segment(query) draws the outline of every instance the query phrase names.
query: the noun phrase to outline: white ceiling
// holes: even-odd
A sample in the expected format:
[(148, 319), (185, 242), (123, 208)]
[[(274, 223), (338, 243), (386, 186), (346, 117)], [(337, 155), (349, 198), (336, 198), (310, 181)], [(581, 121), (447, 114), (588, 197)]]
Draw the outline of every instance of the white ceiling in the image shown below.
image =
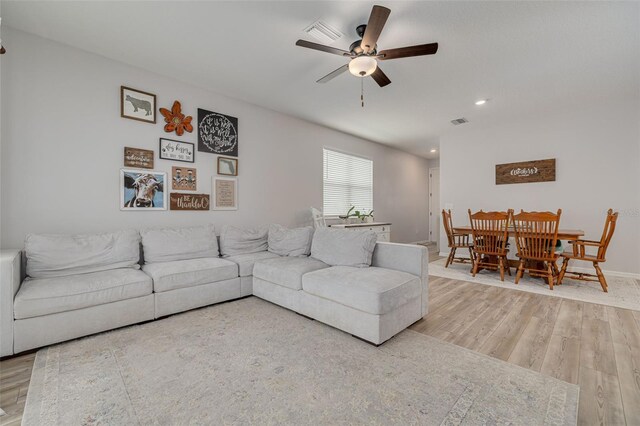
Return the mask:
[[(373, 2), (363, 1), (218, 2), (150, 1), (104, 2), (2, 1), (3, 24), (219, 92), (223, 94), (433, 159), (428, 150), (438, 145), (439, 136), (455, 130), (449, 120), (464, 116), (473, 124), (505, 121), (543, 109), (566, 108), (611, 97), (638, 96), (640, 88), (640, 3), (586, 2), (376, 2), (392, 9), (378, 44), (381, 49), (438, 41), (440, 45), (437, 55), (381, 62), (381, 67), (394, 83), (381, 89), (370, 78), (365, 81), (365, 109), (359, 105), (360, 81), (347, 73), (326, 84), (315, 84), (316, 80), (345, 63), (341, 57), (294, 46), (296, 40), (304, 37), (303, 29), (319, 18), (346, 35), (332, 45), (345, 49), (356, 39), (355, 27), (367, 21)], [(475, 107), (474, 101), (481, 98), (491, 98), (484, 107)]]

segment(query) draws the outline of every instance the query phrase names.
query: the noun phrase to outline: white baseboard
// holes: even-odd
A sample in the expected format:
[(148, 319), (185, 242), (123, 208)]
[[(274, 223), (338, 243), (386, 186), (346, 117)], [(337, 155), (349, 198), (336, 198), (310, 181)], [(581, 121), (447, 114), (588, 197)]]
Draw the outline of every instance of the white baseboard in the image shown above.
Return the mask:
[[(606, 276), (612, 276), (630, 278), (640, 280), (640, 273), (634, 273), (618, 271), (607, 270), (603, 270), (603, 274)], [(593, 267), (583, 267), (571, 266), (567, 269), (572, 272), (583, 273), (590, 273), (595, 274), (595, 271)], [(458, 250), (456, 253), (456, 257), (462, 257), (469, 258), (469, 256), (465, 256), (465, 251)], [(448, 257), (449, 252), (440, 252), (438, 256), (444, 257)], [(561, 262), (557, 265), (560, 266)]]

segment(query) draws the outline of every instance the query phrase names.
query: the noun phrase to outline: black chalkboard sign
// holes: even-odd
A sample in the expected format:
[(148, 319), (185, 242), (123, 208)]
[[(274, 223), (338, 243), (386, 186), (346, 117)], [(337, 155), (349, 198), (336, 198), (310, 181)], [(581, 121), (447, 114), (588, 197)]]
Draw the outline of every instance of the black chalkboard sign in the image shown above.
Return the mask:
[(223, 154), (236, 157), (238, 156), (238, 118), (202, 109), (198, 109), (198, 151), (216, 154)]

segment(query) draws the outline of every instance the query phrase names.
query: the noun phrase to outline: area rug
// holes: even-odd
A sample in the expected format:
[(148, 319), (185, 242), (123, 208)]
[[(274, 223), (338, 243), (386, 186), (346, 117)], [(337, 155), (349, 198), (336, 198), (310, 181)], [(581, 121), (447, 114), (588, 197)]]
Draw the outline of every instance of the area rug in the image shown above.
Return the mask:
[(554, 286), (554, 290), (550, 290), (548, 284), (543, 279), (530, 277), (526, 271), (519, 284), (515, 285), (515, 271), (512, 267), (512, 276), (505, 275), (505, 282), (500, 281), (499, 273), (487, 270), (481, 271), (474, 278), (470, 272), (471, 267), (469, 263), (464, 264), (454, 263), (445, 268), (446, 259), (443, 259), (429, 263), (429, 275), (494, 286), (586, 302), (636, 310), (640, 310), (640, 282), (633, 278), (610, 276), (606, 276), (608, 287), (608, 293), (603, 292), (600, 283), (575, 280), (565, 277), (561, 286)]
[(576, 424), (579, 387), (407, 330), (380, 347), (376, 347), (335, 329), (254, 297), (244, 299), (188, 312), (157, 321), (121, 329), (43, 349), (37, 353), (23, 419), (23, 425), (237, 424), (381, 424), (469, 425), (488, 424)]

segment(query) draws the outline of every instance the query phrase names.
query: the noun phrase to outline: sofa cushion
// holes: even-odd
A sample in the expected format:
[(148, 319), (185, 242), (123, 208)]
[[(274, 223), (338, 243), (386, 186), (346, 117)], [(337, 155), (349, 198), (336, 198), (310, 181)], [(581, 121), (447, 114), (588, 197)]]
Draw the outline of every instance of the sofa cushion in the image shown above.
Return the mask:
[(337, 266), (308, 273), (302, 277), (302, 289), (308, 293), (371, 314), (380, 315), (390, 312), (415, 298), (421, 298), (421, 282), (419, 277), (403, 272), (378, 267), (360, 268), (341, 266)]
[(152, 294), (152, 283), (151, 278), (140, 270), (123, 268), (104, 271), (60, 277), (44, 278), (27, 278), (22, 284), (16, 296), (14, 303), (14, 314), (16, 319), (22, 319), (85, 308), (148, 295)]
[(281, 257), (277, 258), (258, 261), (254, 267), (254, 277), (295, 290), (302, 290), (302, 278), (304, 274), (321, 269), (328, 268), (330, 266), (316, 259), (308, 257)]
[(154, 292), (162, 292), (182, 288), (201, 285), (234, 278), (238, 278), (238, 267), (235, 263), (219, 258), (203, 258), (199, 259), (180, 260), (171, 262), (163, 262), (146, 264), (142, 267), (143, 271), (153, 278), (153, 284)]
[(224, 259), (238, 264), (239, 272), (239, 277), (244, 277), (253, 276), (254, 263), (260, 260), (281, 257), (276, 254), (266, 251), (265, 251), (255, 253), (241, 254), (227, 257)]
[(213, 225), (206, 225), (204, 226), (184, 227), (180, 228), (146, 229), (140, 231), (144, 252), (144, 259), (145, 263), (167, 262), (190, 259), (219, 257), (217, 240)]
[(223, 257), (267, 251), (268, 245), (268, 227), (250, 228), (242, 228), (226, 225), (222, 229), (220, 235), (220, 252)]
[(138, 264), (140, 253), (139, 247), (140, 241), (140, 236), (137, 230), (125, 230), (117, 232), (109, 233), (76, 235), (30, 234), (25, 237), (25, 250), (27, 261), (26, 272), (29, 277), (36, 278), (58, 277), (95, 272), (121, 268), (127, 268), (140, 269)]
[(291, 229), (275, 224), (269, 226), (268, 237), (268, 251), (283, 256), (309, 256), (311, 249), (311, 244), (314, 232), (313, 227), (306, 227)]
[(376, 242), (377, 234), (373, 231), (367, 230), (357, 231), (342, 229), (319, 228), (314, 233), (311, 250), (311, 256), (332, 266), (342, 266), (367, 267), (371, 265), (372, 257)]

